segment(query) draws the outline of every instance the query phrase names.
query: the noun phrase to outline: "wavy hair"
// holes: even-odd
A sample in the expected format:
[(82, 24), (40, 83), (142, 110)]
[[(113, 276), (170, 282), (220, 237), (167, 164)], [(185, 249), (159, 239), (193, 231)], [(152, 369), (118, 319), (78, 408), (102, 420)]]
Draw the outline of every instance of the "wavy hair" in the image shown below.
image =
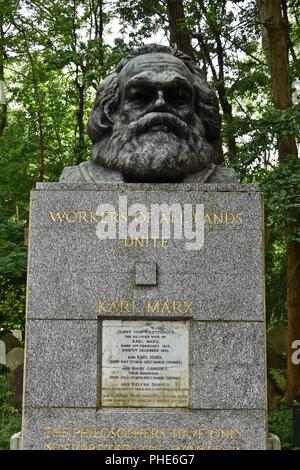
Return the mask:
[(205, 129), (205, 136), (208, 142), (214, 146), (220, 139), (220, 122), (218, 102), (215, 92), (209, 87), (203, 73), (198, 65), (187, 55), (177, 49), (166, 46), (154, 44), (144, 45), (135, 49), (125, 58), (120, 61), (117, 65), (114, 72), (104, 79), (99, 86), (93, 107), (90, 114), (87, 127), (89, 136), (94, 144), (105, 138), (109, 138), (112, 132), (114, 124), (114, 116), (118, 109), (120, 96), (119, 89), (119, 74), (129, 61), (138, 56), (150, 53), (165, 53), (176, 57), (181, 60), (192, 73), (194, 79), (195, 97), (195, 112), (203, 124)]

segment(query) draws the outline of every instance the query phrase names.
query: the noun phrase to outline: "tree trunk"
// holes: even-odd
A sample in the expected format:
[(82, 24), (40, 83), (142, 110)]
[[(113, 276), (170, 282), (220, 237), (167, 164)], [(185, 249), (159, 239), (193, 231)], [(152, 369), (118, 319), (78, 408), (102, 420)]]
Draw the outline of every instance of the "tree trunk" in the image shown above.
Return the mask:
[(171, 45), (174, 45), (180, 50), (191, 57), (193, 57), (193, 49), (191, 43), (191, 37), (188, 30), (185, 25), (185, 16), (183, 4), (182, 0), (167, 0), (167, 11), (169, 26), (170, 37), (170, 41)]
[[(258, 0), (258, 5), (260, 10), (262, 21), (262, 26), (263, 46), (265, 50), (272, 82), (273, 100), (275, 108), (279, 110), (286, 110), (291, 104), (291, 89), (289, 81), (288, 43), (288, 26), (282, 15), (281, 4), (281, 0)], [(297, 155), (297, 149), (294, 136), (284, 135), (278, 138), (279, 161), (283, 161), (288, 155)]]
[(296, 53), (293, 46), (290, 35), (290, 27), (288, 17), (288, 11), (287, 0), (281, 0), (282, 11), (284, 20), (286, 22), (287, 26), (287, 32), (288, 48), (294, 61), (298, 60), (297, 59)]
[[(35, 67), (34, 59), (28, 46), (27, 42), (26, 43), (27, 53), (31, 67), (32, 79), (33, 86), (35, 98), (37, 109), (38, 133), (39, 137), (38, 139), (39, 147), (39, 166), (38, 181), (43, 181), (45, 172), (45, 156), (44, 133), (44, 128), (43, 109), (41, 92), (39, 87), (38, 80)], [(25, 36), (25, 42), (27, 40)]]
[[(203, 0), (198, 0), (197, 4), (199, 9), (198, 34), (196, 34), (196, 38), (210, 68), (213, 78), (216, 83), (216, 87), (221, 107), (228, 129), (232, 130), (229, 132), (226, 140), (227, 148), (227, 156), (229, 161), (234, 161), (237, 152), (236, 139), (233, 127), (233, 113), (232, 106), (227, 97), (227, 92), (225, 84), (224, 59), (224, 50), (219, 29), (220, 28), (218, 24), (213, 24)], [(206, 43), (204, 36), (201, 30), (200, 20), (203, 16), (206, 20), (207, 24), (211, 31), (211, 33), (214, 37), (217, 51), (218, 71), (213, 62), (209, 48)], [(219, 164), (224, 162), (224, 156), (222, 152), (216, 160)]]
[(222, 144), (222, 140), (220, 140), (214, 147), (214, 152), (213, 157), (214, 155), (213, 162), (217, 165), (222, 165), (224, 162), (224, 156)]
[[(180, 50), (191, 57), (194, 57), (193, 49), (191, 41), (191, 36), (188, 30), (184, 24), (185, 18), (185, 14), (182, 0), (167, 0), (167, 12), (169, 25), (170, 39), (170, 43), (175, 46)], [(214, 161), (216, 164), (220, 164), (224, 162), (224, 158), (222, 146), (222, 142), (220, 141), (215, 145), (214, 150)], [(208, 63), (210, 62), (210, 57), (207, 57)]]
[[(217, 73), (211, 58), (210, 53), (206, 44), (204, 40), (203, 35), (200, 28), (200, 23), (198, 26), (198, 33), (194, 35), (197, 40), (201, 50), (202, 59), (209, 67), (211, 71), (214, 80), (218, 84), (218, 78)], [(222, 135), (220, 141), (215, 145), (214, 152), (214, 164), (220, 165), (224, 163), (224, 156), (222, 142)], [(220, 99), (220, 93), (218, 89), (218, 85), (216, 85), (217, 91)]]
[(103, 40), (103, 33), (104, 29), (103, 18), (103, 2), (104, 1), (100, 0), (98, 2), (98, 13), (97, 11), (98, 24), (97, 28), (95, 32), (95, 37), (100, 39), (100, 55), (99, 60), (101, 65), (103, 66), (104, 64), (104, 59)]
[(32, 54), (30, 49), (28, 37), (26, 31), (21, 22), (21, 19), (18, 23), (15, 19), (11, 19), (12, 23), (18, 31), (22, 34), (24, 41), (24, 45), (31, 69), (32, 83), (33, 87), (36, 106), (37, 123), (38, 133), (39, 158), (38, 175), (38, 181), (44, 181), (45, 165), (45, 155), (44, 132), (43, 103), (42, 94), (40, 88), (33, 54)]
[(296, 340), (300, 341), (300, 244), (295, 241), (289, 241), (287, 245), (287, 291), (288, 313), (288, 384), (286, 394), (286, 399), (291, 402), (295, 400), (300, 400), (300, 364), (292, 361), (292, 356), (295, 351), (293, 344)]
[[(288, 40), (288, 25), (283, 15), (280, 0), (258, 0), (257, 2), (262, 21), (262, 30), (263, 46), (266, 52), (267, 59), (272, 82), (273, 100), (275, 108), (279, 110), (286, 110), (291, 104), (291, 89), (289, 81)], [(300, 340), (300, 244), (293, 240), (287, 242), (287, 296), (288, 318), (288, 381), (286, 397), (289, 401), (300, 399), (300, 365), (293, 364), (292, 357), (294, 351), (293, 346), (294, 341)], [(295, 137), (290, 135), (283, 135), (278, 138), (279, 163), (283, 164), (290, 155), (297, 155), (297, 149)], [(294, 227), (288, 227), (287, 234), (288, 236)]]
[(234, 161), (237, 151), (236, 140), (233, 127), (233, 113), (232, 106), (229, 102), (226, 95), (225, 80), (224, 74), (221, 79), (220, 72), (220, 66), (219, 69), (219, 75), (218, 82), (217, 86), (216, 86), (219, 98), (225, 121), (230, 132), (228, 132), (227, 140), (226, 144), (228, 150), (227, 155), (229, 162)]
[(78, 131), (78, 139), (76, 147), (75, 164), (80, 164), (84, 159), (85, 137), (84, 114), (84, 97), (85, 85), (80, 83), (76, 73), (75, 85), (78, 92), (78, 108), (76, 114), (77, 125)]
[(103, 39), (104, 23), (104, 22), (103, 0), (92, 0), (91, 5), (91, 17), (92, 21), (91, 22), (94, 26), (94, 38), (98, 39), (99, 41), (99, 62), (103, 67), (104, 61)]
[[(3, 13), (0, 13), (0, 82), (1, 80), (4, 84), (4, 71), (5, 49), (5, 40), (4, 36), (3, 23), (4, 17)], [(6, 103), (0, 103), (0, 137), (2, 136), (5, 128), (7, 124), (7, 107)]]
[[(78, 97), (78, 105), (76, 113), (75, 141), (74, 150), (74, 164), (79, 165), (84, 159), (85, 137), (84, 114), (84, 97), (85, 87), (84, 80), (86, 68), (83, 62), (84, 58), (80, 58), (78, 62), (76, 58), (76, 68), (74, 82)], [(78, 40), (77, 33), (78, 33), (76, 21), (77, 17), (77, 5), (76, 0), (73, 0), (72, 34), (73, 38), (73, 41), (71, 45), (74, 54), (78, 55)], [(96, 15), (99, 6), (99, 2), (96, 2), (96, 4), (92, 3), (91, 5), (94, 15)], [(93, 17), (95, 22), (94, 26), (96, 32), (98, 29), (97, 16)], [(78, 140), (77, 137), (77, 130), (78, 132)]]
[(229, 102), (227, 98), (227, 94), (225, 84), (224, 61), (224, 52), (220, 32), (217, 31), (215, 34), (215, 38), (217, 46), (217, 53), (219, 73), (217, 89), (221, 105), (224, 115), (225, 121), (227, 122), (227, 126), (230, 131), (228, 134), (227, 142), (228, 150), (228, 161), (234, 161), (237, 152), (236, 141), (233, 126), (233, 113), (232, 106)]

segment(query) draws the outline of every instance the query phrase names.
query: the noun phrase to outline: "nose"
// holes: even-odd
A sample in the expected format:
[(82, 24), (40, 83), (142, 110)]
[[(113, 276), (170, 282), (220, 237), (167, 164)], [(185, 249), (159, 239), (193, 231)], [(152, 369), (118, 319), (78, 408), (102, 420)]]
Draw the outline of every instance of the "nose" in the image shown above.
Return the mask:
[(162, 90), (158, 90), (158, 93), (154, 104), (154, 108), (157, 110), (164, 110), (166, 107), (166, 102), (164, 96), (164, 94)]

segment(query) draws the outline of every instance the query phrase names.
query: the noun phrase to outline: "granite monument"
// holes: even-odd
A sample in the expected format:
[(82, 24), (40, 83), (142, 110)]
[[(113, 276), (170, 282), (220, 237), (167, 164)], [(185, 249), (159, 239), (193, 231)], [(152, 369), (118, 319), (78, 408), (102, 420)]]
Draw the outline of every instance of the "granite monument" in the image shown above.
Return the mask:
[(263, 252), (263, 205), (261, 192), (254, 186), (238, 184), (233, 170), (215, 166), (213, 162), (214, 147), (220, 136), (216, 97), (209, 88), (199, 68), (186, 55), (162, 46), (153, 45), (140, 48), (124, 59), (100, 86), (87, 128), (93, 144), (91, 161), (64, 170), (59, 183), (38, 183), (31, 197), (30, 245), (29, 249), (26, 348), (22, 437), (24, 449), (67, 450), (160, 450), (265, 449), (267, 437), (265, 384), (264, 277)]

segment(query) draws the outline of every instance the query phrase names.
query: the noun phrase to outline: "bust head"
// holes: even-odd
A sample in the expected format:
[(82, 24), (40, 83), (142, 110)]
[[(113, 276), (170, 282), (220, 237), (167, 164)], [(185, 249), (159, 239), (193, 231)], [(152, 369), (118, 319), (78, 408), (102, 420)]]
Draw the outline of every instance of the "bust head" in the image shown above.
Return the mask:
[(160, 45), (148, 45), (134, 50), (130, 56), (120, 62), (113, 73), (102, 82), (98, 91), (88, 124), (88, 131), (93, 144), (92, 157), (94, 164), (121, 172), (125, 180), (150, 182), (155, 181), (173, 182), (182, 180), (189, 174), (196, 173), (210, 165), (213, 157), (213, 148), (220, 138), (220, 128), (217, 99), (214, 92), (210, 90), (200, 69), (189, 57), (178, 51)]

